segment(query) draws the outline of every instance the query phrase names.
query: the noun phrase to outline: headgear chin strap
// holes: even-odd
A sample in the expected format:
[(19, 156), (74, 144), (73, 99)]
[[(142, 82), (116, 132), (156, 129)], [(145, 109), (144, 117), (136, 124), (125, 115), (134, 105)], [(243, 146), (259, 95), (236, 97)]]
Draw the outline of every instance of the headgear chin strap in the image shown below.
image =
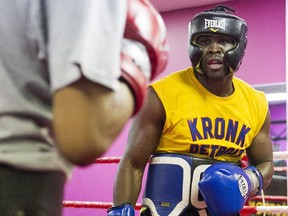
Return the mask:
[(235, 39), (235, 47), (228, 51), (224, 56), (224, 60), (227, 64), (229, 68), (230, 72), (236, 72), (241, 64), (245, 52), (247, 41), (247, 34), (248, 28), (246, 24), (245, 20), (226, 11), (229, 10), (233, 12), (237, 12), (229, 7), (220, 5), (213, 8), (200, 13), (196, 14), (193, 19), (189, 22), (188, 49), (189, 56), (193, 67), (197, 72), (202, 73), (200, 66), (200, 61), (202, 57), (203, 53), (202, 48), (196, 44), (195, 39), (198, 35), (205, 34), (213, 35), (213, 34), (229, 36)]

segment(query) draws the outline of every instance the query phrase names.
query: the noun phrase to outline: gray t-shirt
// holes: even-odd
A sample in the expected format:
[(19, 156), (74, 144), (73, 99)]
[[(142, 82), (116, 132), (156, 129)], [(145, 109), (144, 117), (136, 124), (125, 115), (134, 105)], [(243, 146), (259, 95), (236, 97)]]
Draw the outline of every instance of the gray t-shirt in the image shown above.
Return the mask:
[(120, 63), (119, 54), (121, 47), (121, 40), (126, 18), (126, 2), (117, 0), (3, 0), (0, 4), (0, 12), (1, 16), (0, 23), (0, 162), (24, 169), (65, 171), (66, 175), (70, 173), (72, 166), (59, 155), (52, 137), (51, 124), (52, 117), (51, 108), (51, 95), (55, 91), (66, 86), (80, 78), (82, 74), (90, 80), (104, 85), (113, 90), (118, 88), (120, 72), (119, 67)]

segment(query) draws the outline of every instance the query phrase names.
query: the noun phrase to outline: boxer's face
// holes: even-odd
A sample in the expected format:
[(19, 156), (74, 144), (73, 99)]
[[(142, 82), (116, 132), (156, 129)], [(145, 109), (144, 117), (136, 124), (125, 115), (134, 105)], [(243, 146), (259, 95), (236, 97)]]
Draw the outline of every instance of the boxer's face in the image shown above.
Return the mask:
[(224, 56), (226, 52), (230, 50), (234, 47), (236, 43), (234, 39), (228, 36), (218, 35), (199, 35), (196, 39), (196, 43), (202, 48), (203, 54), (200, 64), (200, 66), (202, 70), (205, 75), (212, 79), (220, 79), (224, 77), (229, 73), (229, 69), (228, 66), (224, 60)]

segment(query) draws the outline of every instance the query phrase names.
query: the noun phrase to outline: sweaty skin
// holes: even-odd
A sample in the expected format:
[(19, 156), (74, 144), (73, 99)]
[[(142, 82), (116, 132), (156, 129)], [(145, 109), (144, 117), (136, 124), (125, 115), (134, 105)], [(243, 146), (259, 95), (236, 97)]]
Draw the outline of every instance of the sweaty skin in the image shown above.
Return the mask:
[(201, 35), (196, 38), (196, 43), (201, 47), (203, 52), (203, 56), (200, 62), (203, 73), (204, 74), (196, 73), (196, 77), (207, 90), (214, 94), (218, 96), (225, 97), (231, 95), (234, 91), (232, 82), (233, 74), (229, 72), (228, 66), (225, 63), (223, 59), (226, 52), (230, 50), (235, 46), (235, 42), (233, 38), (227, 36), (213, 35)]

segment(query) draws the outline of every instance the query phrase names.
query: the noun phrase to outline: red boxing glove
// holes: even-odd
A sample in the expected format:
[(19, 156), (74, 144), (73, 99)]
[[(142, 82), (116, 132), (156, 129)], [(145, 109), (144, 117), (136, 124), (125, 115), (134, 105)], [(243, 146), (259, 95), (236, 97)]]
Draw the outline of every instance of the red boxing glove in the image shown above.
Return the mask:
[(161, 16), (148, 0), (128, 0), (128, 5), (127, 18), (121, 56), (122, 61), (121, 65), (122, 77), (129, 85), (134, 95), (135, 101), (135, 107), (134, 114), (136, 114), (140, 109), (145, 99), (147, 82), (151, 81), (155, 77), (164, 70), (168, 60), (168, 43), (166, 30), (164, 22)]

